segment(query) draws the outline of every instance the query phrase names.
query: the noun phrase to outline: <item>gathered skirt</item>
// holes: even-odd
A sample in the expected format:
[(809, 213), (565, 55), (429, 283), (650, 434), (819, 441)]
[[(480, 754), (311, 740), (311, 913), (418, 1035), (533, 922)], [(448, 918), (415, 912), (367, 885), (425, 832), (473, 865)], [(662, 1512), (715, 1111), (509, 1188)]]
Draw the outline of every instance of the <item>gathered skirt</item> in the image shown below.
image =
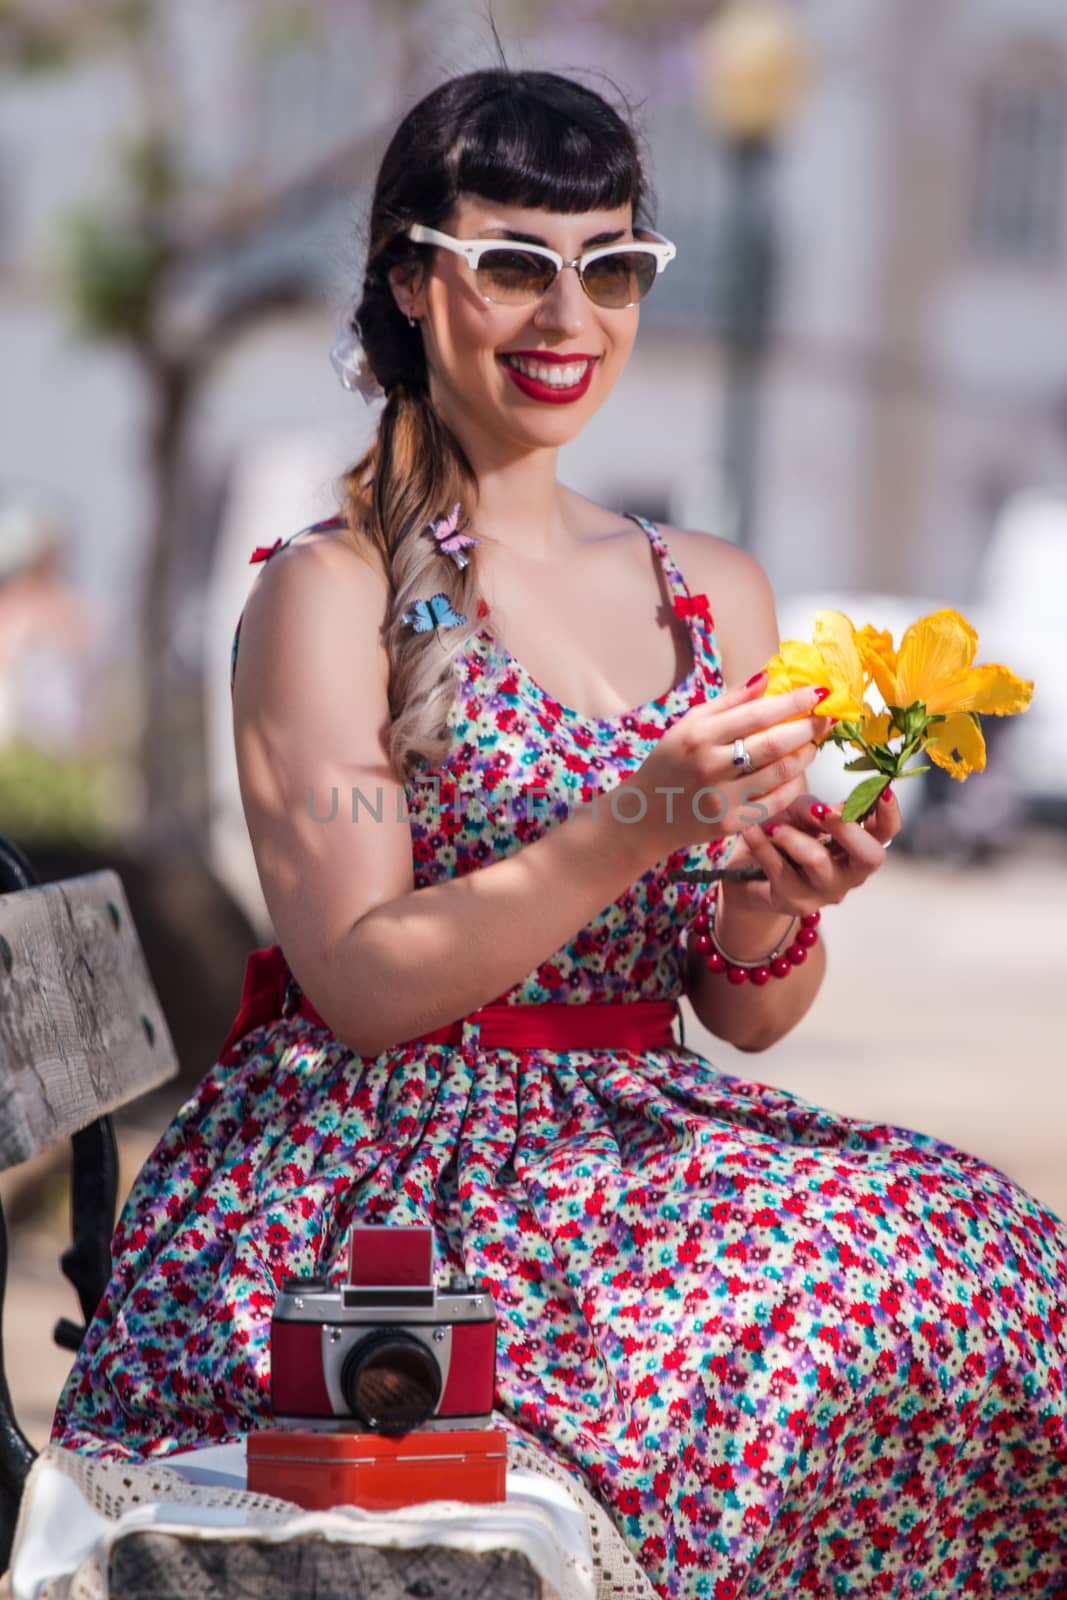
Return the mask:
[(490, 1285), (497, 1310), (496, 1420), (550, 1452), (601, 1500), (664, 1600), (794, 1596), (1067, 1596), (1067, 1230), (1056, 1216), (988, 1163), (926, 1134), (834, 1114), (783, 1090), (722, 1073), (687, 1048), (542, 1050), (410, 1042), (371, 1060), (357, 1055), (301, 1015), (254, 1027), (218, 1062), (168, 1128), (134, 1184), (115, 1234), (113, 1276), (62, 1394), (52, 1438), (75, 1450), (134, 1460), (237, 1437), (269, 1421), (269, 1318), (283, 1278), (317, 1270), (341, 1282), (351, 1222), (432, 1224), (436, 1269), (472, 1272)]

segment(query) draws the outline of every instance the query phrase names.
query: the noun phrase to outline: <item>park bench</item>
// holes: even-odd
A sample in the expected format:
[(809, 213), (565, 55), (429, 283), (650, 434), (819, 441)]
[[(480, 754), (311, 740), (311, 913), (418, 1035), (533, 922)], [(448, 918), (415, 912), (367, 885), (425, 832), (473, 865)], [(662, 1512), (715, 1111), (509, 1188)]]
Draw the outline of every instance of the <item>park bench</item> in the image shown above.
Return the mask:
[[(71, 1139), (72, 1245), (61, 1255), (61, 1268), (76, 1292), (83, 1322), (60, 1318), (52, 1337), (64, 1348), (76, 1353), (110, 1276), (118, 1183), (117, 1146), (110, 1113), (178, 1074), (178, 1061), (119, 876), (107, 869), (43, 885), (18, 847), (0, 835), (0, 1171), (13, 1168)], [(183, 1540), (150, 1530), (116, 1545), (108, 1577), (112, 1600), (156, 1600), (171, 1593), (197, 1598), (255, 1589), (260, 1600), (284, 1600), (310, 1587), (322, 1600), (405, 1599), (409, 1596), (456, 1600), (492, 1593), (495, 1600), (538, 1600), (542, 1584), (521, 1551), (339, 1546), (325, 1541), (288, 1545)], [(8, 1567), (23, 1489), (37, 1453), (18, 1425), (4, 1368), (0, 1323), (0, 1573)], [(7, 1237), (0, 1205), (0, 1318), (7, 1275)], [(589, 1500), (586, 1516), (601, 1517)]]
[[(100, 871), (42, 886), (31, 864), (15, 844), (0, 835), (0, 1171), (14, 1168), (70, 1137), (72, 1149), (71, 1186), (72, 1242), (61, 1258), (62, 1269), (77, 1294), (83, 1322), (62, 1317), (52, 1333), (57, 1345), (76, 1353), (109, 1278), (118, 1182), (117, 1146), (110, 1113), (177, 1074), (178, 1064), (168, 1027), (149, 974), (121, 881), (114, 871)], [(0, 1327), (0, 1571), (7, 1567), (22, 1489), (36, 1453), (17, 1423), (5, 1371)], [(0, 1315), (2, 1311), (7, 1269), (7, 1235), (0, 1206)]]

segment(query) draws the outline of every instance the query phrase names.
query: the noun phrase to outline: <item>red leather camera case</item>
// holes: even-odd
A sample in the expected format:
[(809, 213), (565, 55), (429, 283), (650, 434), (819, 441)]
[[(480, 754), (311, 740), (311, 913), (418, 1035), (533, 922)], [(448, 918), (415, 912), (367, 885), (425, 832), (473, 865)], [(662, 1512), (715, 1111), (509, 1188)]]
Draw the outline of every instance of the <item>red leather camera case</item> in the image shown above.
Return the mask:
[(391, 1510), (439, 1498), (485, 1504), (506, 1500), (506, 1431), (492, 1427), (472, 1429), (433, 1429), (391, 1437), (372, 1432), (305, 1430), (278, 1428), (253, 1431), (247, 1438), (247, 1490), (272, 1495), (318, 1511), (346, 1504), (373, 1510)]

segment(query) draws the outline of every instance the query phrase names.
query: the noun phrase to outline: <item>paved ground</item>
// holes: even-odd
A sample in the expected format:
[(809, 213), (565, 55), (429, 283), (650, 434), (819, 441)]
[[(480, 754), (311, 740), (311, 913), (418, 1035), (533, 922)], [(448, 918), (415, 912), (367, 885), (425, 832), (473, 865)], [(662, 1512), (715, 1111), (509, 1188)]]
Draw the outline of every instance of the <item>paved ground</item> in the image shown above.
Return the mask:
[[(795, 1033), (764, 1054), (741, 1054), (707, 1036), (686, 1006), (685, 1040), (723, 1071), (782, 1086), (840, 1112), (923, 1130), (981, 1155), (1020, 1182), (1064, 1219), (1067, 1213), (1067, 836), (1034, 835), (1000, 864), (970, 869), (921, 863), (891, 852), (877, 880), (823, 917), (830, 963), (823, 992)], [(41, 1221), (14, 1227), (4, 1334), (10, 1385), (23, 1426), (36, 1444), (43, 1441), (70, 1358), (49, 1342), (56, 1317), (73, 1314), (73, 1298), (55, 1264), (63, 1243), (64, 1201), (58, 1187)], [(124, 1137), (124, 1184), (128, 1183), (159, 1130)], [(0, 1186), (6, 1204), (18, 1175), (7, 1174)]]

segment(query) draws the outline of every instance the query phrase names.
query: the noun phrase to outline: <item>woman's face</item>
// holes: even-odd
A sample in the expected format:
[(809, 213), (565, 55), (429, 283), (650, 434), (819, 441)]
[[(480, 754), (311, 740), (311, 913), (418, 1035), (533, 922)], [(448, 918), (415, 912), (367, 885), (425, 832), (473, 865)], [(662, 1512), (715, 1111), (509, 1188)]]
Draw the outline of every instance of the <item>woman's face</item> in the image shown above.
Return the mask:
[[(441, 247), (434, 251), (426, 269), (404, 286), (400, 269), (394, 269), (393, 289), (401, 309), (419, 318), (429, 367), (431, 399), (442, 416), (462, 437), (471, 430), (522, 448), (557, 447), (572, 439), (606, 399), (624, 368), (639, 324), (638, 306), (607, 310), (596, 305), (582, 289), (576, 269), (564, 268), (541, 299), (520, 307), (486, 302), (465, 259)], [(631, 206), (573, 214), (489, 202), (465, 195), (439, 230), (461, 239), (501, 238), (545, 244), (570, 261), (594, 246), (633, 239)], [(514, 370), (515, 359), (536, 363), (537, 354), (568, 358), (564, 366), (550, 364), (555, 378), (579, 378), (578, 384), (546, 391), (541, 383)]]

